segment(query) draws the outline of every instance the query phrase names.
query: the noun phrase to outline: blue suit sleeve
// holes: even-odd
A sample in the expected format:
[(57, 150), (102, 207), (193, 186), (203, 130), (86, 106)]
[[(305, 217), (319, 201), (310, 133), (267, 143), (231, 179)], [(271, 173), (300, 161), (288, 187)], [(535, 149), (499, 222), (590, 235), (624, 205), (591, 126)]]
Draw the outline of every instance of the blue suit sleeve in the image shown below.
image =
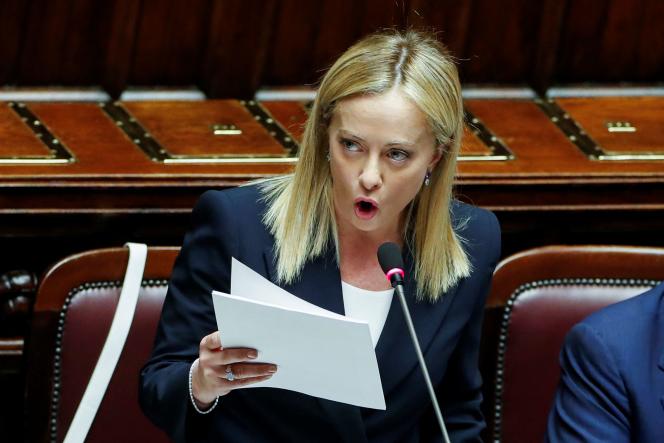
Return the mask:
[[(438, 389), (442, 412), (450, 440), (454, 442), (481, 442), (480, 434), (486, 425), (480, 407), (482, 400), (482, 379), (479, 369), (479, 354), (484, 307), (486, 298), (490, 289), (492, 274), (500, 257), (501, 243), (500, 227), (496, 218), (491, 212), (481, 211), (482, 216), (474, 229), (480, 233), (473, 239), (468, 240), (475, 245), (468, 249), (473, 256), (473, 268), (472, 272), (476, 274), (472, 279), (471, 293), (466, 293), (472, 300), (471, 313), (452, 354), (443, 380)], [(441, 441), (441, 436), (439, 431), (435, 437), (435, 441)], [(434, 421), (433, 426), (439, 427)]]
[(185, 237), (181, 251), (175, 263), (164, 304), (151, 357), (140, 373), (139, 397), (143, 411), (156, 425), (162, 429), (175, 441), (193, 441), (197, 439), (194, 434), (204, 435), (207, 424), (215, 414), (199, 415), (193, 412), (188, 393), (188, 373), (190, 365), (198, 356), (199, 343), (203, 337), (217, 330), (211, 295), (212, 289), (229, 292), (230, 280), (230, 260), (236, 248), (237, 236), (229, 208), (228, 198), (223, 192), (209, 191), (202, 196), (192, 212), (192, 227)]
[(568, 335), (560, 355), (561, 377), (552, 408), (549, 415), (546, 441), (554, 443), (561, 442), (630, 442), (630, 430), (628, 416), (628, 399), (625, 394), (626, 390), (614, 356), (600, 334), (588, 324), (580, 323), (573, 328)]

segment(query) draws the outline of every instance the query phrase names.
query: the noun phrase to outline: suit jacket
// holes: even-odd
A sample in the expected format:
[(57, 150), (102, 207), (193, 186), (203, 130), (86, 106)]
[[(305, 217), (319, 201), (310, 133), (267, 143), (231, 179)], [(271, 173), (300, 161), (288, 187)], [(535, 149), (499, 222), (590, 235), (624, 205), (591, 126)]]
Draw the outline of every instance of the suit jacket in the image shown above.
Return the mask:
[(567, 336), (561, 355), (562, 372), (560, 382), (549, 417), (546, 440), (553, 442), (664, 442), (664, 283), (643, 294), (599, 310), (574, 327)]
[[(190, 403), (188, 393), (188, 370), (197, 356), (200, 339), (217, 329), (210, 293), (213, 289), (229, 292), (231, 256), (236, 258), (269, 279), (275, 281), (274, 239), (261, 221), (266, 206), (256, 185), (223, 191), (208, 191), (200, 199), (192, 213), (192, 223), (174, 267), (151, 358), (141, 372), (140, 397), (142, 408), (148, 417), (177, 441), (261, 442), (266, 441), (369, 442), (414, 442), (436, 437), (436, 425), (426, 388), (398, 301), (393, 299), (376, 351), (387, 407), (386, 411), (369, 410), (275, 388), (257, 388), (236, 390), (221, 398), (218, 407), (208, 415), (196, 414)], [(489, 288), (492, 273), (500, 254), (500, 235), (497, 219), (489, 212), (455, 201), (453, 215), (472, 263), (472, 275), (464, 279), (435, 303), (414, 301), (416, 281), (407, 282), (408, 303), (432, 380), (438, 390), (443, 413), (452, 441), (477, 441), (484, 424), (480, 410), (481, 380), (478, 368), (478, 356), (484, 301)], [(324, 254), (306, 264), (298, 281), (283, 288), (299, 297), (326, 309), (342, 314), (344, 310), (339, 271), (333, 245)], [(413, 256), (406, 250), (405, 264), (412, 272)], [(352, 378), (352, 372), (338, 376)]]

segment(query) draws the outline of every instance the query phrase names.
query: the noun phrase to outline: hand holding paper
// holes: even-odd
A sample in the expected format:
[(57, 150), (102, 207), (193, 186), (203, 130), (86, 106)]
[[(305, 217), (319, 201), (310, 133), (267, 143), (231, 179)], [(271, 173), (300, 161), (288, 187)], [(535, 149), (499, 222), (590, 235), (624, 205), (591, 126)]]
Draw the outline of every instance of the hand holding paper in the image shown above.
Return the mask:
[(254, 384), (247, 387), (270, 387), (286, 389), (327, 399), (375, 409), (386, 409), (379, 372), (368, 324), (323, 309), (298, 298), (275, 285), (233, 258), (231, 284), (231, 295), (213, 291), (212, 296), (222, 343), (225, 348), (244, 347), (258, 350), (257, 362), (275, 363), (279, 370), (268, 380)]

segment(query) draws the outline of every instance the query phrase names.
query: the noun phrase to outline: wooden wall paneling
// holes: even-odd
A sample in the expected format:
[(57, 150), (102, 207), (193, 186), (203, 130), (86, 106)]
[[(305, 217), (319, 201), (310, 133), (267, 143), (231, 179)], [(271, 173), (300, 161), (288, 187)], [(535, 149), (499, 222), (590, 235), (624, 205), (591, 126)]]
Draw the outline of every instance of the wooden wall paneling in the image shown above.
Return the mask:
[(539, 32), (533, 68), (530, 77), (530, 83), (534, 90), (543, 96), (552, 83), (554, 76), (556, 60), (561, 37), (560, 33), (565, 10), (566, 8), (567, 0), (544, 0), (542, 5)]
[(639, 33), (642, 23), (644, 8), (644, 1), (620, 0), (611, 0), (608, 5), (606, 12), (606, 22), (598, 39), (601, 43), (602, 50), (597, 53), (595, 60), (595, 68), (602, 67), (601, 73), (608, 81), (621, 81), (629, 77), (634, 78), (634, 73), (629, 72), (629, 67), (635, 66), (638, 55), (637, 50)]
[[(411, 0), (409, 12), (407, 19), (407, 26), (412, 26), (416, 28), (429, 30), (436, 33), (439, 40), (446, 45), (455, 57), (460, 57), (464, 52), (467, 37), (470, 32), (469, 23), (472, 11), (472, 2), (468, 1), (460, 2), (453, 0), (444, 0), (440, 1), (430, 0)], [(466, 62), (461, 60), (460, 67)]]
[(197, 83), (198, 73), (201, 67), (203, 51), (206, 46), (209, 17), (212, 6), (211, 0), (192, 0), (185, 2), (178, 0), (143, 0), (128, 82), (133, 85), (166, 85), (193, 85)]
[(664, 3), (657, 0), (649, 1), (613, 0), (609, 1), (589, 0), (578, 0), (570, 3), (561, 28), (561, 44), (556, 69), (557, 80), (562, 83), (591, 82), (615, 82), (632, 81), (661, 82), (664, 72), (664, 40), (662, 39), (661, 16), (664, 12)]
[(634, 68), (635, 80), (650, 81), (662, 81), (664, 77), (664, 33), (662, 29), (662, 17), (664, 17), (664, 2), (660, 0), (646, 0), (643, 15), (643, 20), (640, 28), (638, 44), (636, 50), (638, 57)]
[(559, 82), (571, 82), (578, 81), (583, 78), (589, 78), (593, 71), (593, 66), (597, 61), (596, 55), (601, 51), (601, 38), (599, 34), (603, 25), (603, 17), (606, 8), (599, 2), (595, 0), (576, 0), (569, 5), (564, 18), (556, 70), (556, 77)]
[(336, 59), (363, 34), (358, 22), (365, 13), (364, 5), (360, 2), (350, 0), (328, 1), (321, 2), (321, 14), (324, 19), (319, 27), (311, 56), (311, 62), (309, 77), (310, 81), (318, 81)]
[(27, 15), (28, 3), (23, 0), (6, 0), (0, 2), (0, 84), (11, 84), (17, 82), (17, 66), (21, 45), (25, 31), (24, 23)]
[(524, 0), (506, 0), (499, 2), (492, 0), (476, 0), (473, 5), (466, 48), (461, 56), (469, 61), (464, 63), (461, 70), (462, 80), (467, 82), (514, 83), (521, 83), (528, 79), (535, 59), (537, 39), (542, 8), (541, 3)]
[(400, 29), (404, 28), (408, 16), (409, 4), (409, 0), (394, 0), (390, 1), (378, 0), (364, 0), (364, 15), (361, 22), (362, 26), (362, 35), (370, 34), (381, 29), (394, 27)]
[(62, 76), (53, 74), (60, 71), (62, 63), (62, 53), (65, 40), (65, 35), (68, 29), (68, 16), (70, 0), (34, 0), (29, 3), (29, 9), (22, 38), (23, 42), (18, 64), (18, 84), (29, 85), (49, 83), (56, 84), (63, 82)]
[(127, 85), (134, 45), (137, 32), (137, 27), (141, 10), (141, 2), (136, 0), (116, 0), (109, 11), (107, 34), (107, 42), (103, 56), (102, 65), (102, 71), (100, 75), (100, 84), (112, 98), (118, 98)]
[(106, 12), (111, 3), (102, 3), (98, 4), (84, 0), (33, 0), (29, 5), (18, 65), (18, 85), (72, 85), (77, 86), (98, 84), (101, 61), (100, 55), (103, 51)]
[[(311, 84), (315, 82), (318, 76), (313, 73), (315, 69), (312, 62), (311, 55), (320, 29), (324, 21), (322, 15), (322, 2), (291, 0), (281, 0), (275, 12), (275, 20), (273, 25), (274, 33), (269, 49), (265, 75), (262, 84), (271, 86)], [(338, 28), (339, 33), (347, 32), (349, 27)]]
[(201, 88), (209, 98), (252, 98), (256, 90), (260, 87), (272, 32), (276, 4), (275, 0), (240, 2), (229, 0), (227, 1), (215, 1), (209, 19), (209, 36), (205, 50), (202, 74), (200, 81)]

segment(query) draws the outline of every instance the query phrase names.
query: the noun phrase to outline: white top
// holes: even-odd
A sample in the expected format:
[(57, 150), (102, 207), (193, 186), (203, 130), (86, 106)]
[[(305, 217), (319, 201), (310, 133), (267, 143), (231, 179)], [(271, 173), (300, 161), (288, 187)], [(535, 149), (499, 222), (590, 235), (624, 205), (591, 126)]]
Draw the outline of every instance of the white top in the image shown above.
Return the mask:
[(342, 289), (345, 313), (347, 317), (368, 322), (372, 341), (375, 348), (385, 323), (391, 305), (394, 289), (390, 289), (381, 291), (372, 291), (359, 288), (342, 281)]

